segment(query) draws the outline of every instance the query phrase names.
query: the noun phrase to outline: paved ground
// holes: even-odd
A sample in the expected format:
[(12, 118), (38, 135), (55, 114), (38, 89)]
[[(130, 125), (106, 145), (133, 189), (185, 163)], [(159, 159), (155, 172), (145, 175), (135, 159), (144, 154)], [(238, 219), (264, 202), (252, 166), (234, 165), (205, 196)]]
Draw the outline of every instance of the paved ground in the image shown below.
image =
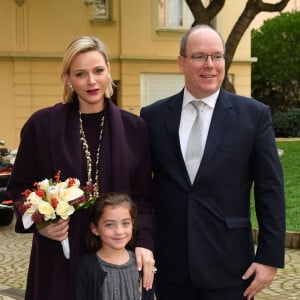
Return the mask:
[[(26, 276), (31, 244), (31, 234), (18, 234), (14, 233), (13, 224), (9, 226), (0, 226), (0, 300), (20, 300), (24, 299), (24, 292), (26, 285)], [(257, 296), (256, 300), (300, 300), (300, 250), (294, 249), (287, 249), (286, 254), (286, 268), (278, 271), (277, 276), (275, 280), (270, 287), (266, 289)]]

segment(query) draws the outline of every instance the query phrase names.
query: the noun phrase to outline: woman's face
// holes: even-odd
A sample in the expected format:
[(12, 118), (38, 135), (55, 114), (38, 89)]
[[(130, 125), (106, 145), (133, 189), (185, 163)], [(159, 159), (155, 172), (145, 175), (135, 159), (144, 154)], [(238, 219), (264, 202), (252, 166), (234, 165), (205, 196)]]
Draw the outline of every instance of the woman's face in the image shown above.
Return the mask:
[(104, 98), (106, 89), (109, 82), (110, 70), (108, 65), (107, 65), (103, 56), (99, 51), (94, 50), (86, 52), (77, 54), (72, 61), (70, 65), (68, 83), (71, 84), (75, 92), (77, 93), (79, 101), (79, 108), (82, 113), (89, 113), (98, 112), (104, 109)]

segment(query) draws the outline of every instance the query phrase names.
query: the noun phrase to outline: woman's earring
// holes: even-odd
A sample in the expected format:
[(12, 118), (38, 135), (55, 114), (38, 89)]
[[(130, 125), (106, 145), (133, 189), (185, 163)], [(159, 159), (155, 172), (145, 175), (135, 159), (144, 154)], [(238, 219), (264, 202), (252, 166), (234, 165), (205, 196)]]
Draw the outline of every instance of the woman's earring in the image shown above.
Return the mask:
[(69, 84), (69, 87), (72, 91), (73, 89), (73, 88), (72, 84)]

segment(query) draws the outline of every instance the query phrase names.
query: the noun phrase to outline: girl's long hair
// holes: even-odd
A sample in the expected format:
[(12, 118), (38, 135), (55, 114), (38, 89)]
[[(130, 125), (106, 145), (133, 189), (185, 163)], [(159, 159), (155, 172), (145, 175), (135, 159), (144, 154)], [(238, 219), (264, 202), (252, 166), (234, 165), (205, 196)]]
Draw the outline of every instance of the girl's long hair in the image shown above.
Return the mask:
[[(90, 217), (89, 219), (90, 223), (97, 227), (100, 219), (103, 214), (105, 207), (110, 206), (116, 206), (126, 203), (128, 206), (129, 211), (133, 224), (133, 231), (132, 238), (129, 242), (126, 247), (128, 249), (133, 250), (135, 240), (136, 240), (137, 231), (135, 225), (135, 221), (137, 214), (137, 207), (133, 201), (128, 195), (119, 193), (107, 193), (98, 197), (93, 204), (90, 211)], [(101, 248), (102, 244), (100, 237), (94, 234), (90, 229), (87, 233), (86, 239), (87, 245), (88, 250), (93, 251), (97, 251)]]

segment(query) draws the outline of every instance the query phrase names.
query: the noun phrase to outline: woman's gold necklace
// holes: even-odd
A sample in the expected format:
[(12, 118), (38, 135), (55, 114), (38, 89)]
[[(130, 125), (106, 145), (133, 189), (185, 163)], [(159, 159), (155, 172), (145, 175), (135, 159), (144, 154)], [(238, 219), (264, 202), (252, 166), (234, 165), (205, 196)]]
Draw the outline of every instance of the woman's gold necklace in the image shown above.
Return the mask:
[(104, 121), (104, 113), (101, 119), (100, 124), (99, 142), (96, 154), (95, 175), (94, 185), (92, 179), (92, 160), (85, 134), (84, 132), (82, 119), (81, 117), (81, 113), (79, 110), (79, 120), (80, 134), (80, 138), (84, 152), (86, 158), (87, 166), (87, 185), (93, 185), (93, 195), (91, 196), (96, 197), (95, 198), (99, 196), (99, 165), (100, 157), (101, 143), (103, 135)]

